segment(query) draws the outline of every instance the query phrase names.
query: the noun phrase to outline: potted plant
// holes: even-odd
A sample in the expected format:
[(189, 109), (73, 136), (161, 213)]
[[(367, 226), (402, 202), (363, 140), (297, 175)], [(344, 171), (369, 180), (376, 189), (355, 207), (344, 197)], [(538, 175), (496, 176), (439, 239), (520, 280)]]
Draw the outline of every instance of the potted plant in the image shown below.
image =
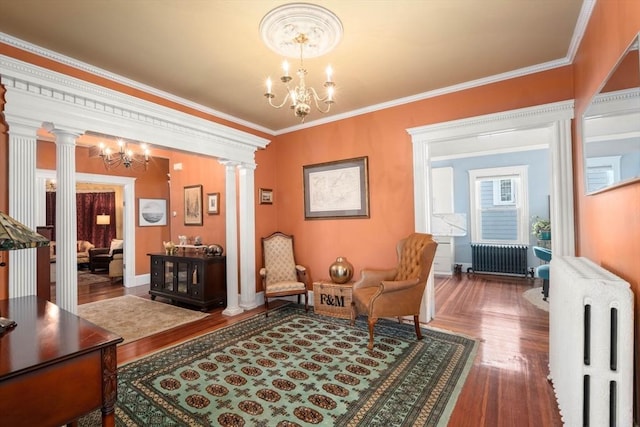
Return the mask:
[(532, 225), (531, 226), (532, 230), (532, 234), (536, 236), (541, 240), (551, 240), (551, 229), (550, 220), (541, 218), (537, 216), (535, 216), (532, 221)]

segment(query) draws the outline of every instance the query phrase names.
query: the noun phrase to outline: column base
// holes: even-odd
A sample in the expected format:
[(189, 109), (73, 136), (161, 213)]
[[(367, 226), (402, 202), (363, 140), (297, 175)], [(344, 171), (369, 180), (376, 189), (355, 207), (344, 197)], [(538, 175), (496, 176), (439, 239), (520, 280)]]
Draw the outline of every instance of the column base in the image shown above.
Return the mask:
[(228, 307), (224, 309), (222, 313), (223, 315), (234, 316), (244, 312), (244, 311), (242, 308), (238, 307)]

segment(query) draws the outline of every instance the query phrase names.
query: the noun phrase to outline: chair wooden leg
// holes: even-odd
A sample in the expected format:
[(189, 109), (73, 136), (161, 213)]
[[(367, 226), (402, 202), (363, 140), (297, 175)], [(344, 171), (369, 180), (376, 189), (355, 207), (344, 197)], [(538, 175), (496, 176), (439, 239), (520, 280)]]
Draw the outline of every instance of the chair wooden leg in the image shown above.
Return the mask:
[(269, 308), (268, 304), (268, 300), (265, 296), (265, 316), (268, 317), (268, 312)]
[(368, 349), (371, 350), (373, 349), (374, 335), (374, 331), (375, 323), (377, 322), (377, 318), (369, 318), (368, 320), (369, 338)]
[(414, 321), (417, 338), (419, 340), (421, 340), (423, 338), (419, 324), (419, 317), (418, 315), (414, 315)]
[(304, 297), (305, 303), (305, 312), (308, 312), (308, 295), (305, 291)]
[(352, 301), (351, 304), (351, 310), (350, 325), (353, 326), (354, 326), (356, 317), (357, 317), (357, 312), (355, 302)]

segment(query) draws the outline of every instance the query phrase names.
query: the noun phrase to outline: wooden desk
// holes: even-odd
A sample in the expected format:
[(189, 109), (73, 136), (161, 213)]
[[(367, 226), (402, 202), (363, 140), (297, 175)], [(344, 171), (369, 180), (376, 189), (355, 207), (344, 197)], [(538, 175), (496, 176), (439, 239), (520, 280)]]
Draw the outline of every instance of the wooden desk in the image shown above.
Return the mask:
[(117, 397), (117, 360), (116, 345), (124, 340), (120, 337), (60, 308), (47, 300), (34, 296), (0, 300), (0, 315), (11, 318), (17, 322), (17, 327), (0, 335), (0, 426), (58, 426), (68, 423), (73, 423), (80, 417), (96, 409), (102, 408), (102, 426), (111, 426), (115, 425), (114, 408)]

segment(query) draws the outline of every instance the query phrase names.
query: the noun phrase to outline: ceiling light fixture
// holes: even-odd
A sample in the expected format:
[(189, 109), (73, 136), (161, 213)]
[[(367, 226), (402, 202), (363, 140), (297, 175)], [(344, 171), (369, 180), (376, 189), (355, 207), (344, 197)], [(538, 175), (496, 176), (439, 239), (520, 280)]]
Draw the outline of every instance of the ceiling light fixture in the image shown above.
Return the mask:
[(134, 152), (124, 140), (118, 138), (117, 143), (118, 146), (117, 151), (114, 151), (103, 142), (99, 142), (99, 151), (98, 155), (102, 158), (104, 165), (107, 170), (115, 168), (122, 165), (126, 168), (134, 169), (143, 167), (146, 170), (148, 166), (149, 158), (149, 150), (146, 144), (140, 144), (140, 152)]
[(323, 85), (327, 89), (323, 97), (312, 87), (307, 85), (305, 81), (308, 72), (304, 66), (304, 57), (311, 58), (320, 56), (330, 51), (339, 43), (343, 31), (342, 24), (336, 15), (328, 10), (316, 5), (296, 3), (281, 6), (268, 13), (262, 20), (260, 24), (260, 30), (262, 38), (266, 45), (276, 52), (286, 57), (299, 57), (300, 64), (296, 74), (299, 80), (295, 86), (290, 85), (292, 78), (289, 72), (289, 63), (285, 60), (283, 64), (283, 74), (280, 80), (286, 87), (287, 93), (280, 105), (273, 102), (276, 96), (272, 90), (273, 86), (270, 78), (267, 79), (265, 96), (272, 107), (280, 109), (289, 101), (295, 116), (304, 120), (311, 111), (313, 104), (320, 113), (328, 113), (334, 101), (335, 83), (332, 78), (333, 71), (330, 65), (326, 70), (326, 80)]

